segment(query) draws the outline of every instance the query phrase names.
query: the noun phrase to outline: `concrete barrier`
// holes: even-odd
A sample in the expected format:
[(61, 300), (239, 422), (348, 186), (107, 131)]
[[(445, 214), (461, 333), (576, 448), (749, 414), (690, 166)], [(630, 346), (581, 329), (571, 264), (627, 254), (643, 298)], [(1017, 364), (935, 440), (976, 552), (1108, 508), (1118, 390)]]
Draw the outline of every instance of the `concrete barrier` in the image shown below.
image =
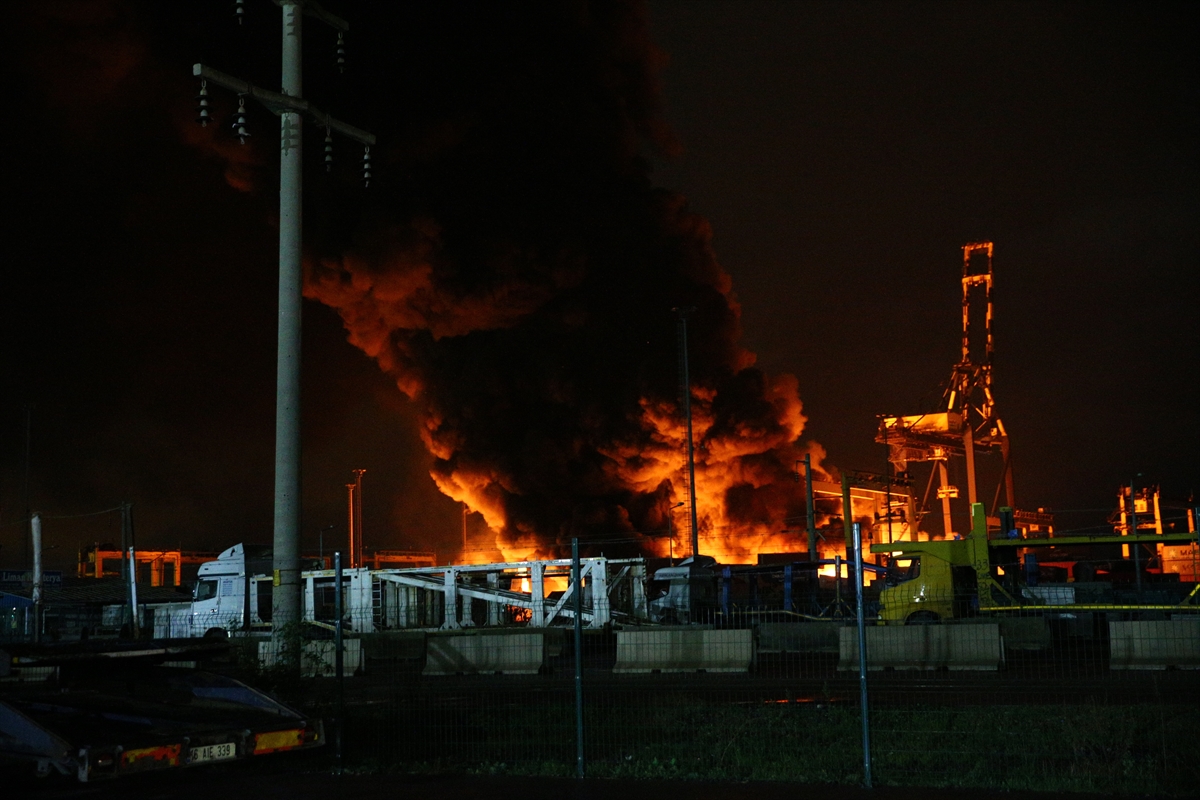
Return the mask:
[(950, 624), (954, 625), (989, 624), (998, 624), (1004, 648), (1010, 650), (1040, 651), (1049, 649), (1053, 643), (1050, 628), (1045, 617), (1039, 615), (1022, 617), (1010, 616), (964, 618)]
[(1110, 645), (1110, 669), (1164, 669), (1171, 667), (1186, 669), (1200, 669), (1200, 617), (1169, 620), (1147, 621), (1113, 621), (1109, 623)]
[[(932, 670), (946, 668), (953, 670), (997, 670), (1003, 662), (1003, 640), (997, 623), (960, 625), (938, 624), (899, 626), (869, 626), (866, 631), (868, 669)], [(839, 654), (838, 671), (857, 671), (859, 666), (858, 635), (855, 626), (839, 628)]]
[(760, 623), (757, 628), (758, 636), (757, 653), (839, 653), (838, 624), (832, 621), (818, 621), (816, 622), (768, 622)]
[(754, 658), (754, 643), (752, 631), (748, 629), (734, 630), (669, 629), (661, 630), (617, 631), (617, 656), (613, 673), (684, 672), (702, 671), (709, 672), (748, 672)]
[(1000, 626), (1000, 632), (1005, 647), (1011, 650), (1018, 650), (1038, 651), (1050, 649), (1052, 643), (1052, 639), (1049, 626), (1046, 619), (1040, 616), (1034, 617), (1004, 617), (997, 620)]
[(414, 631), (400, 630), (361, 634), (363, 657), (369, 669), (371, 662), (424, 661), (426, 648), (426, 633), (422, 631)]
[(499, 634), (431, 635), (426, 638), (426, 662), (422, 675), (478, 674), (482, 673), (537, 674), (545, 661), (545, 636), (540, 632), (513, 634)]
[[(335, 676), (335, 666), (336, 652), (333, 640), (312, 640), (304, 643), (301, 658), (301, 674), (305, 676)], [(353, 675), (361, 669), (363, 664), (361, 642), (356, 638), (345, 638), (343, 642), (343, 662), (344, 674)], [(274, 666), (279, 662), (279, 646), (270, 640), (259, 640), (257, 644), (260, 663), (267, 667)]]

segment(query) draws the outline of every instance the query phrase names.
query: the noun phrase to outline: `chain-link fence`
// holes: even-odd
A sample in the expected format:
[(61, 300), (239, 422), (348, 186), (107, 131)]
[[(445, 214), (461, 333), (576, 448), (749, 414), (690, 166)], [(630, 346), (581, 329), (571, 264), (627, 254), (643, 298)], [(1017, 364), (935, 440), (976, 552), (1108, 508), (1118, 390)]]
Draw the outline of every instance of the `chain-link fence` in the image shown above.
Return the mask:
[[(909, 626), (866, 626), (867, 707), (861, 702), (856, 625), (852, 621), (799, 619), (730, 629), (714, 625), (583, 631), (578, 652), (568, 629), (367, 634), (349, 639), (344, 700), (339, 709), (335, 679), (313, 679), (297, 697), (318, 706), (342, 731), (345, 763), (359, 767), (570, 774), (577, 769), (577, 722), (582, 724), (583, 768), (589, 776), (679, 777), (857, 783), (864, 780), (863, 725), (868, 726), (871, 777), (883, 784), (1189, 794), (1199, 779), (1190, 734), (1200, 703), (1197, 673), (1174, 667), (1197, 666), (1200, 616), (1147, 621), (1106, 619), (1090, 640), (1074, 634), (1077, 626), (1035, 616)], [(582, 703), (576, 703), (575, 665), (581, 668)]]
[[(715, 778), (1020, 789), (1192, 794), (1200, 777), (1189, 734), (1200, 705), (1200, 608), (1188, 582), (1161, 597), (1109, 585), (1110, 597), (1092, 598), (1084, 580), (1070, 603), (988, 609), (967, 603), (963, 616), (919, 614), (881, 624), (889, 586), (903, 588), (913, 569), (867, 576), (861, 606), (847, 566), (840, 576), (822, 576), (792, 564), (785, 588), (767, 570), (714, 573), (708, 595), (695, 586), (687, 619), (670, 618), (652, 587), (644, 597), (583, 561), (577, 637), (573, 580), (558, 580), (571, 567), (548, 563), (541, 577), (543, 604), (537, 625), (514, 584), (524, 578), (468, 570), (413, 591), (403, 618), (387, 604), (387, 577), (376, 581), (374, 608), (343, 616), (345, 681), (333, 678), (333, 631), (319, 625), (304, 628), (308, 678), (293, 697), (321, 711), (341, 733), (342, 762), (352, 768), (601, 776)], [(953, 594), (921, 598), (927, 608), (953, 608), (964, 600)], [(619, 609), (631, 597), (648, 611), (641, 620)], [(610, 608), (594, 601), (606, 579)], [(789, 595), (791, 610), (780, 610), (782, 595)]]
[[(1146, 571), (1125, 576), (1115, 560), (1075, 561), (1065, 581), (1045, 563), (992, 564), (986, 571), (941, 568), (934, 550), (893, 554), (884, 570), (838, 557), (833, 564), (795, 563), (731, 567), (703, 562), (655, 565), (636, 559), (581, 558), (519, 564), (343, 571), (340, 593), (334, 569), (304, 573), (305, 621), (276, 632), (268, 625), (270, 579), (219, 582), (187, 603), (164, 605), (143, 620), (144, 636), (190, 636), (215, 645), (229, 632), (228, 651), (178, 657), (178, 664), (232, 673), (326, 719), (329, 757), (352, 769), (671, 778), (735, 779), (1192, 795), (1200, 779), (1190, 735), (1200, 704), (1200, 613), (1195, 582)], [(301, 672), (283, 664), (281, 648), (300, 655)], [(224, 617), (209, 610), (227, 597), (237, 611)], [(42, 620), (66, 619), (65, 613), (45, 608)]]

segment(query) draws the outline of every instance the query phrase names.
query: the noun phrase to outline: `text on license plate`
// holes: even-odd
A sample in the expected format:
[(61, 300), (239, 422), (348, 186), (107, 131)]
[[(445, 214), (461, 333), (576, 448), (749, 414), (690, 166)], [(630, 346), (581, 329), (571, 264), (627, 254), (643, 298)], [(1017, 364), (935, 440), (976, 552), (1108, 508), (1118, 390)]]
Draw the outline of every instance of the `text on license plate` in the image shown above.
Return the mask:
[(236, 757), (236, 752), (235, 743), (232, 742), (196, 747), (191, 748), (189, 759), (191, 763), (232, 759)]

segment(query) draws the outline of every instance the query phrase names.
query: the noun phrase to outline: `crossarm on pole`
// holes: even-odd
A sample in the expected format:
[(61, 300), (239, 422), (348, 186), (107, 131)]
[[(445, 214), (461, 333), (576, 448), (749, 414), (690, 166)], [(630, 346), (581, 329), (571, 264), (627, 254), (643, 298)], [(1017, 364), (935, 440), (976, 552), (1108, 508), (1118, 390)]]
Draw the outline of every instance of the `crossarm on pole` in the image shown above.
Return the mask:
[(375, 135), (330, 116), (305, 100), (265, 89), (202, 64), (193, 64), (193, 75), (235, 92), (253, 97), (273, 113), (278, 114), (290, 111), (306, 114), (315, 120), (319, 125), (366, 145), (374, 145), (377, 141)]

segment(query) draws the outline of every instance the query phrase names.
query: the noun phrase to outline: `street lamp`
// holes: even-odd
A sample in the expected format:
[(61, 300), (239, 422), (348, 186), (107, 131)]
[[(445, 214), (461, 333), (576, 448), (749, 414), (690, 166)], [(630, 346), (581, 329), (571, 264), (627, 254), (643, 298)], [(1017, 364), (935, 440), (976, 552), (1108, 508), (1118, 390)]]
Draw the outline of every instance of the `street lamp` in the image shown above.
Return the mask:
[(319, 555), (322, 565), (322, 569), (326, 568), (323, 556), (323, 536), (325, 532), (333, 529), (337, 526), (335, 524), (331, 524), (319, 529)]

